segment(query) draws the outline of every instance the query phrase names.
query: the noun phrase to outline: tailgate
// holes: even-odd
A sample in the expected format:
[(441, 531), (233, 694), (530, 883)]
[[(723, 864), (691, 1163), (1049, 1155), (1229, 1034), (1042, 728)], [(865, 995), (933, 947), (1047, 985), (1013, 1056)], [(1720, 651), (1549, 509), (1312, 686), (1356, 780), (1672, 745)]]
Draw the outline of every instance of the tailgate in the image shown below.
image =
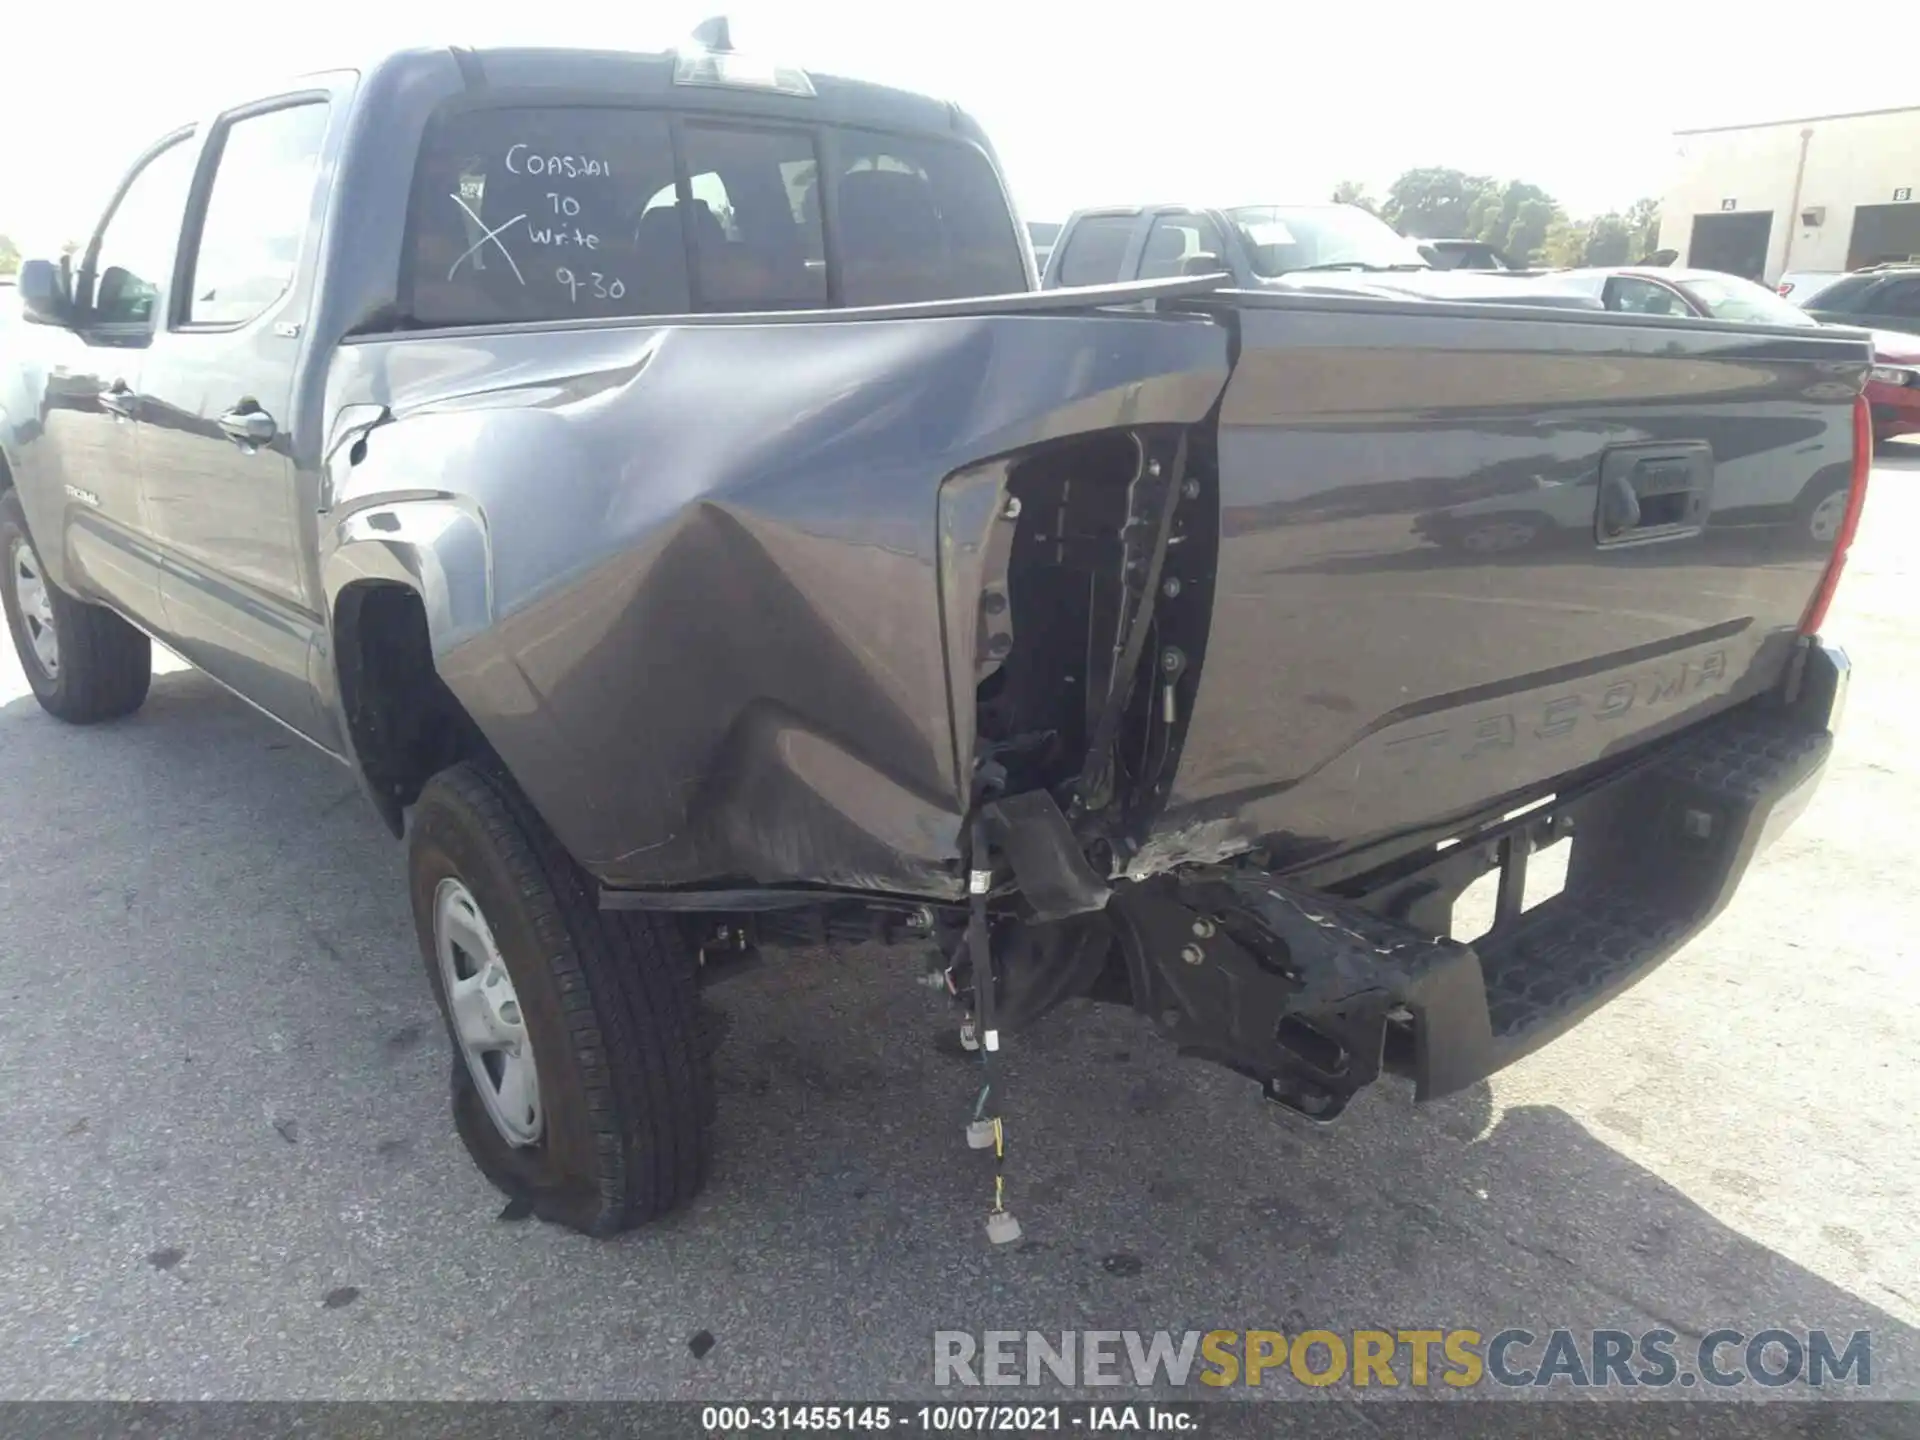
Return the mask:
[(1552, 789), (1556, 780), (1765, 690), (1780, 678), (1828, 554), (1850, 472), (1853, 406), (1869, 357), (1860, 341), (1822, 334), (1596, 315), (1504, 314), (1433, 304), (1398, 306), (1307, 297), (1233, 295), (1240, 350), (1218, 414), (1220, 537), (1212, 624), (1175, 781), (1135, 872), (1237, 851), (1261, 837), (1280, 866)]

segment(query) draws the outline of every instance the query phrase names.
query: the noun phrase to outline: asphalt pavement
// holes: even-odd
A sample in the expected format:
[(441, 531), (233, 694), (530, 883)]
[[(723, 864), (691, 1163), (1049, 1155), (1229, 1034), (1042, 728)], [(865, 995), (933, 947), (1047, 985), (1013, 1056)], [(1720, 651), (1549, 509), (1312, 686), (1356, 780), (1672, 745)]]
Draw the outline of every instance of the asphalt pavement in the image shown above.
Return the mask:
[(783, 956), (716, 993), (732, 1024), (720, 1061), (721, 1125), (712, 1184), (685, 1215), (608, 1243), (514, 1218), (466, 1160), (447, 1119), (448, 1054), (406, 913), (401, 853), (340, 768), (171, 659), (138, 717), (83, 733), (56, 724), (33, 704), (10, 650), (0, 660), (0, 1398), (834, 1398), (931, 1395), (935, 1329), (1576, 1328), (1872, 1331), (1874, 1395), (1920, 1399), (1920, 1006), (1920, 838), (1920, 445), (1883, 463), (1830, 631), (1858, 667), (1837, 760), (1811, 810), (1760, 862), (1726, 916), (1658, 974), (1567, 1038), (1462, 1097), (1420, 1108), (1394, 1083), (1363, 1096), (1336, 1128), (1305, 1128), (1232, 1074), (1176, 1058), (1131, 1014), (1073, 1005), (1006, 1052), (1012, 1200), (1027, 1242), (996, 1251), (982, 1237), (991, 1165), (961, 1139), (977, 1076), (951, 1043), (952, 1015), (908, 954), (851, 948)]

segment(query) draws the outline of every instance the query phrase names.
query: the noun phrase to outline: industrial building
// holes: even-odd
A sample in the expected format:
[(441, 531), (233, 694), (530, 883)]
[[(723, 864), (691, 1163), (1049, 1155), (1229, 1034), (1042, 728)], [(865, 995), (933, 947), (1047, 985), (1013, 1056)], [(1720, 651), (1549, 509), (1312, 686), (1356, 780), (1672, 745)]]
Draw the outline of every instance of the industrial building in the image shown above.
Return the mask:
[(1731, 272), (1773, 284), (1784, 271), (1839, 271), (1920, 254), (1920, 106), (1677, 131), (1678, 163), (1661, 204), (1660, 248), (1677, 251), (1681, 263)]

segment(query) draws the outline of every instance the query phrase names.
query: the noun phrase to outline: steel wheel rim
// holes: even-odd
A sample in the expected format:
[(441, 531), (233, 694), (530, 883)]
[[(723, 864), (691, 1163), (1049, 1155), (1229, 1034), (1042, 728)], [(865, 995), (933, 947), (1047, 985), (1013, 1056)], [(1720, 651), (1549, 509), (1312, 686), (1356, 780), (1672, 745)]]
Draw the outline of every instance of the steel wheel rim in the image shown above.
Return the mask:
[(543, 1134), (543, 1115), (533, 1048), (513, 983), (486, 918), (469, 889), (459, 880), (450, 876), (438, 882), (433, 903), (434, 948), (457, 1044), (490, 1119), (503, 1139), (514, 1148), (535, 1145)]
[(49, 680), (58, 676), (60, 657), (49, 586), (41, 572), (38, 561), (29, 545), (15, 540), (10, 567), (17, 605), (35, 661)]
[(1843, 521), (1848, 500), (1848, 492), (1836, 491), (1822, 499), (1813, 511), (1809, 521), (1810, 536), (1815, 542), (1827, 543), (1836, 540)]

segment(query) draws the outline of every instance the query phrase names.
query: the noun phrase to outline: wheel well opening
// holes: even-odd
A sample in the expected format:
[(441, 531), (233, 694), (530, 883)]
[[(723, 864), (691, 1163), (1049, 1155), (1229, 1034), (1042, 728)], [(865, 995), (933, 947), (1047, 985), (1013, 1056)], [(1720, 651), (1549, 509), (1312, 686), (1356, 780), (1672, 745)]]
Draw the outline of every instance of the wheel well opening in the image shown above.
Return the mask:
[(486, 741), (435, 668), (424, 604), (416, 592), (398, 584), (370, 582), (350, 587), (335, 602), (334, 634), (341, 699), (355, 756), (378, 808), (396, 836), (403, 830), (402, 812), (417, 800), (423, 786), (436, 773), (463, 760), (485, 758), (491, 753)]
[(1019, 459), (1007, 473), (1005, 517), (1013, 522), (1003, 575), (989, 575), (981, 593), (974, 730), (979, 744), (1007, 767), (1007, 794), (1043, 788), (1057, 794), (1083, 776), (1101, 829), (1137, 830), (1163, 802), (1185, 732), (1211, 615), (1218, 527), (1212, 450), (1201, 430), (1159, 425), (1095, 432), (1037, 449)]
[(986, 673), (976, 686), (976, 734), (983, 743), (1006, 754), (1009, 791), (1050, 788), (1076, 777), (1085, 763), (1090, 725), (1106, 692), (1121, 601), (1121, 533), (1127, 517), (1128, 486), (1141, 463), (1139, 443), (1130, 432), (1113, 429), (1043, 447), (1018, 461), (1008, 474), (1007, 491), (1015, 520), (1004, 579), (981, 597), (988, 616), (1006, 615), (997, 644), (976, 658)]

